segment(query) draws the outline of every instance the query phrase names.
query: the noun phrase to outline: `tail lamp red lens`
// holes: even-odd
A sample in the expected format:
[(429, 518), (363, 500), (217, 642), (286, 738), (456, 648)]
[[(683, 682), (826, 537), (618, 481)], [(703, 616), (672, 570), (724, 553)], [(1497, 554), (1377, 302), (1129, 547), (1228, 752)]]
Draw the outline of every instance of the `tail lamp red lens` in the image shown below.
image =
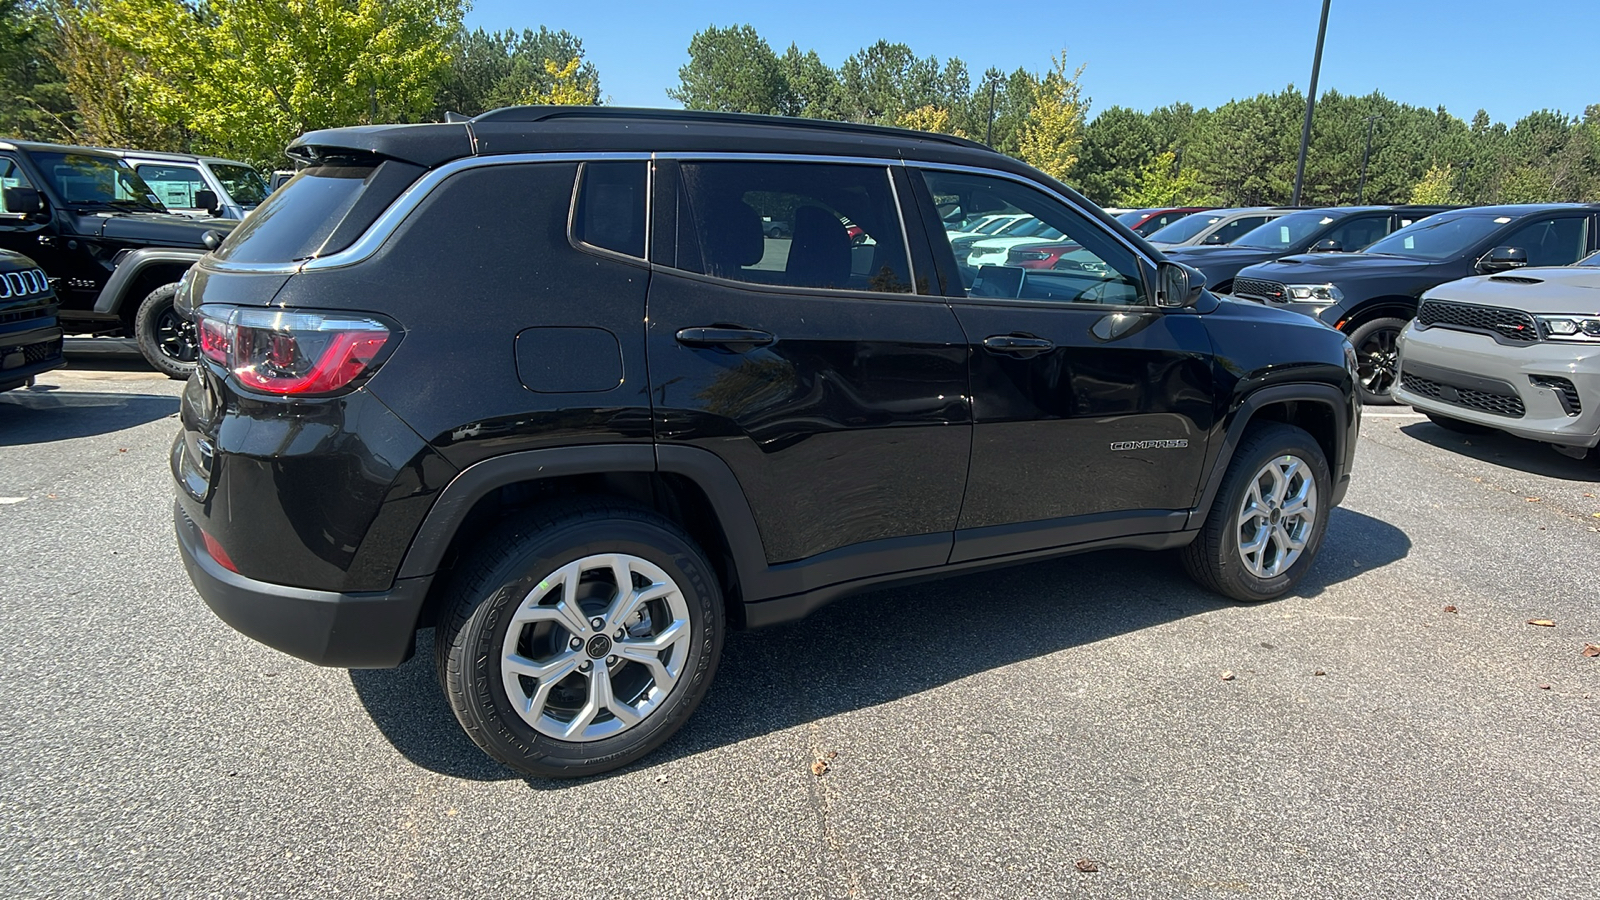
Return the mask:
[(343, 389), (375, 368), (380, 354), (393, 335), (389, 327), (376, 319), (346, 314), (203, 306), (196, 312), (201, 354), (229, 370), (245, 388), (281, 395), (311, 395), (332, 393)]

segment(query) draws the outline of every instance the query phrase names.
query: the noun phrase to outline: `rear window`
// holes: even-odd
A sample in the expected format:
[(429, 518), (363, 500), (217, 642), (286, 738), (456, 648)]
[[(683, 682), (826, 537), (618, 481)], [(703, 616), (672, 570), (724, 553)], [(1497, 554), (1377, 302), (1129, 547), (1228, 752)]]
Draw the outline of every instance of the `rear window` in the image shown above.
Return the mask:
[(370, 166), (324, 166), (304, 169), (251, 213), (214, 253), (217, 258), (239, 263), (273, 263), (298, 261), (314, 256), (359, 198), (369, 178), (378, 169)]

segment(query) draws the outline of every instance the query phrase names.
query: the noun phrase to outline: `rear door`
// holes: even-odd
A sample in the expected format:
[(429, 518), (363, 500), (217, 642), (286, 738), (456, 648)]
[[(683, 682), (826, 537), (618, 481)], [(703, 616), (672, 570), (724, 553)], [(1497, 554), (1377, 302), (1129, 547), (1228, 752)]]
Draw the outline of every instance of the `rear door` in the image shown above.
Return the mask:
[[(881, 571), (944, 564), (948, 555), (965, 481), (971, 437), (964, 338), (945, 299), (927, 293), (925, 272), (913, 272), (889, 167), (883, 163), (813, 162), (756, 158), (683, 159), (658, 162), (647, 342), (657, 441), (709, 450), (732, 470), (749, 502), (769, 564), (811, 559), (847, 548), (893, 554)], [(774, 238), (763, 222), (783, 223)]]
[(1191, 310), (1159, 310), (1148, 303), (1146, 286), (1154, 268), (1121, 238), (1063, 200), (1011, 176), (931, 169), (913, 171), (913, 181), (925, 208), (965, 207), (969, 212), (1022, 211), (1045, 222), (1079, 245), (1047, 271), (988, 265), (974, 271), (959, 268), (941, 232), (932, 232), (933, 251), (947, 268), (946, 288), (968, 343), (974, 428), (970, 471), (952, 561), (985, 558), (1119, 536), (1178, 530), (1194, 502), (1214, 415), (1210, 342), (1199, 316)]

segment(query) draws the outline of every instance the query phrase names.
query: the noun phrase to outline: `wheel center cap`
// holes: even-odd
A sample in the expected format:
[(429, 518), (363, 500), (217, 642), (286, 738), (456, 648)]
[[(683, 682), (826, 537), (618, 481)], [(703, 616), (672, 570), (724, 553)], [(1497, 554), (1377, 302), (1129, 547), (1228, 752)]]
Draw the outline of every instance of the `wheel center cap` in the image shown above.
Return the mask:
[(1280, 522), (1282, 515), (1282, 510), (1276, 508), (1272, 510), (1270, 517), (1271, 524), (1276, 525)]
[(592, 658), (598, 659), (607, 655), (610, 651), (612, 647), (612, 639), (604, 634), (592, 637), (586, 644), (586, 653)]

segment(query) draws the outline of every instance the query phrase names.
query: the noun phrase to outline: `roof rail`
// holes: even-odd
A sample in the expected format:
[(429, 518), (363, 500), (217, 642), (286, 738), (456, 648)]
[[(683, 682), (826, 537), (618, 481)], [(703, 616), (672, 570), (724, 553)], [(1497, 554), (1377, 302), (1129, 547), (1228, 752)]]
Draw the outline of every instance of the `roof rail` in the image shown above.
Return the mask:
[(475, 123), (500, 122), (532, 123), (557, 119), (626, 120), (656, 120), (771, 126), (816, 130), (844, 134), (865, 134), (933, 141), (969, 148), (991, 149), (979, 142), (951, 135), (886, 126), (807, 118), (680, 109), (551, 105), (506, 107), (483, 113), (470, 120)]

